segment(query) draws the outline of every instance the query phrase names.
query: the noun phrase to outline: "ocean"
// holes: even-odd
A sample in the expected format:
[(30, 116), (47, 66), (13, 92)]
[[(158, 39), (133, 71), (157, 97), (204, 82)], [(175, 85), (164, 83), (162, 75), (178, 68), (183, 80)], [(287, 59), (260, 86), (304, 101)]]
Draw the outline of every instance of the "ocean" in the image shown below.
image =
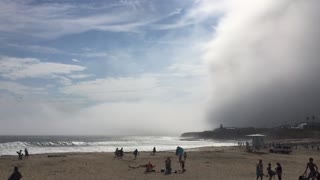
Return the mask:
[(237, 141), (225, 141), (209, 140), (184, 138), (180, 137), (158, 136), (88, 136), (0, 136), (0, 156), (5, 155), (16, 155), (16, 151), (23, 150), (27, 148), (30, 154), (58, 153), (75, 152), (114, 152), (116, 148), (123, 148), (125, 152), (134, 151), (136, 148), (140, 151), (152, 151), (153, 147), (156, 147), (157, 151), (162, 151), (175, 150), (178, 145), (184, 148), (196, 148), (208, 146), (232, 146), (237, 145)]

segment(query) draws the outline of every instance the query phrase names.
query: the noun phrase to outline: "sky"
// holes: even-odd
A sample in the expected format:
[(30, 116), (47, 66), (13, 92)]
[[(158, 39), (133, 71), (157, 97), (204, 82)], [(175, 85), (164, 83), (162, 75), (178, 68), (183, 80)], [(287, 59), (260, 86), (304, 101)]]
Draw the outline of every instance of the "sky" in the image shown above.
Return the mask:
[(319, 57), (320, 34), (318, 21), (320, 4), (317, 0), (262, 0), (258, 1), (252, 0), (119, 0), (98, 1), (90, 0), (0, 0), (0, 134), (11, 135), (178, 135), (187, 131), (201, 131), (215, 128), (223, 124), (227, 126), (246, 126), (269, 127), (286, 122), (301, 121), (308, 115), (320, 116), (320, 85), (318, 81), (320, 64)]

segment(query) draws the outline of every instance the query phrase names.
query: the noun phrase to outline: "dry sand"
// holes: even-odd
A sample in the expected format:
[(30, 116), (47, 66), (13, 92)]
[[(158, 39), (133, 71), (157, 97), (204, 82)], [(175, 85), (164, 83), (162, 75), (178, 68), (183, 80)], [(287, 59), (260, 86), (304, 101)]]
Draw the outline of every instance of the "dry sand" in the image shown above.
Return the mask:
[[(32, 155), (27, 159), (19, 160), (14, 156), (4, 156), (0, 157), (0, 179), (7, 179), (10, 175), (14, 166), (18, 166), (23, 178), (29, 180), (67, 180), (71, 179), (84, 180), (109, 179), (113, 180), (132, 179), (181, 179), (200, 180), (204, 179), (223, 180), (233, 179), (242, 180), (246, 180), (255, 179), (255, 166), (259, 158), (263, 159), (265, 174), (268, 162), (272, 163), (272, 168), (275, 168), (276, 162), (280, 162), (283, 167), (283, 180), (296, 180), (303, 172), (309, 157), (313, 157), (316, 164), (320, 165), (320, 152), (305, 149), (301, 146), (290, 155), (265, 153), (267, 154), (258, 154), (248, 153), (238, 147), (224, 147), (218, 148), (209, 147), (199, 149), (199, 151), (189, 151), (186, 163), (186, 173), (177, 172), (169, 175), (165, 175), (159, 171), (164, 168), (164, 162), (167, 157), (171, 157), (173, 170), (182, 170), (178, 162), (178, 157), (174, 155), (174, 152), (160, 152), (154, 156), (150, 155), (150, 152), (141, 152), (136, 161), (131, 153), (127, 153), (123, 159), (115, 159), (113, 153), (72, 153), (62, 154), (66, 157), (48, 157), (48, 154)], [(156, 172), (145, 174), (145, 168), (132, 169), (127, 166), (135, 166), (147, 164), (149, 161), (155, 165)]]

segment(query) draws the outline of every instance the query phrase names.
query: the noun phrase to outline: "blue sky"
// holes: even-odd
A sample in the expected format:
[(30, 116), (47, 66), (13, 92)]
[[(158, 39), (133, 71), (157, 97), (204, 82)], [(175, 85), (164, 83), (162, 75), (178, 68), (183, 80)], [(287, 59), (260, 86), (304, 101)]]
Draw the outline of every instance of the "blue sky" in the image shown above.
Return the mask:
[[(319, 115), (318, 81), (319, 53), (316, 47), (320, 46), (318, 21), (320, 1), (262, 0), (112, 0), (105, 1), (53, 0), (0, 0), (0, 134), (20, 134), (127, 135), (131, 134), (166, 135), (177, 135), (186, 131), (199, 131), (217, 127), (222, 123), (228, 126), (272, 126), (288, 121), (299, 121), (309, 114)], [(311, 86), (315, 88), (305, 88)]]
[[(94, 109), (100, 106), (118, 106), (119, 112), (109, 116), (99, 111), (100, 117), (92, 122), (92, 126), (110, 125), (118, 115), (122, 120), (128, 122), (135, 120), (125, 115), (127, 108), (134, 109), (140, 113), (132, 112), (143, 124), (147, 121), (153, 122), (153, 116), (145, 116), (144, 112), (151, 108), (155, 115), (163, 113), (168, 113), (165, 122), (175, 121), (176, 117), (185, 120), (187, 124), (195, 120), (203, 119), (204, 110), (203, 106), (207, 100), (207, 69), (201, 56), (204, 50), (203, 43), (208, 41), (213, 35), (213, 30), (221, 14), (217, 12), (201, 14), (202, 2), (192, 0), (180, 1), (158, 0), (146, 1), (142, 0), (74, 1), (38, 1), (32, 0), (18, 1), (1, 0), (0, 33), (0, 93), (2, 97), (10, 102), (12, 113), (6, 112), (5, 117), (2, 121), (3, 125), (12, 126), (25, 121), (40, 125), (36, 127), (30, 127), (26, 126), (18, 133), (9, 128), (3, 133), (16, 134), (31, 133), (63, 134), (68, 132), (57, 130), (66, 123), (62, 119), (71, 118), (75, 125), (80, 121), (87, 123), (91, 120), (79, 120), (75, 113)], [(39, 131), (47, 124), (56, 123), (60, 124), (47, 132)], [(181, 111), (195, 107), (199, 107), (196, 113), (182, 113), (191, 115), (180, 115)], [(42, 112), (43, 104), (51, 111), (55, 111), (54, 116), (46, 120), (50, 115)], [(162, 106), (174, 106), (171, 112), (162, 112), (157, 110), (166, 108)], [(76, 128), (69, 133), (74, 134), (81, 134), (84, 128)], [(104, 134), (101, 129), (97, 134)], [(27, 117), (24, 121), (20, 116)]]

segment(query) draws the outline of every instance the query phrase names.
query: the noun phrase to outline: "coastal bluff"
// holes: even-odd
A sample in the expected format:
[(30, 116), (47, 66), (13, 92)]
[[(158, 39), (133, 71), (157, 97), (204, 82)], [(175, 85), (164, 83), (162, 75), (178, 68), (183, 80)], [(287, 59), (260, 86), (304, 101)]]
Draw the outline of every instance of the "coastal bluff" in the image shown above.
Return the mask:
[(204, 139), (210, 139), (233, 140), (238, 140), (247, 139), (246, 135), (253, 134), (262, 134), (266, 135), (266, 139), (268, 140), (281, 139), (294, 139), (313, 138), (320, 138), (320, 129), (299, 129), (277, 128), (256, 128), (252, 127), (240, 128), (225, 128), (221, 127), (216, 129), (208, 131), (196, 132), (187, 132), (182, 134), (181, 137), (199, 138)]

